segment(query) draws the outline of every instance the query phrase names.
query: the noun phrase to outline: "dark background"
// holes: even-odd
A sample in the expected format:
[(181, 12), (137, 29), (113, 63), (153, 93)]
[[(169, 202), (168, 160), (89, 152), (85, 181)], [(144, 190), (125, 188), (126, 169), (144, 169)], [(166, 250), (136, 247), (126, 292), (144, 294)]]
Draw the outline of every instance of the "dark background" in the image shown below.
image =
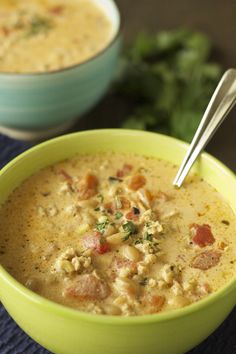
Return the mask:
[[(215, 48), (213, 60), (219, 61), (225, 69), (232, 67), (236, 67), (236, 0), (129, 0), (116, 0), (122, 14), (122, 18), (124, 38), (125, 45), (127, 45), (140, 30), (147, 30), (154, 31), (166, 29), (173, 29), (179, 27), (187, 27), (203, 31), (211, 37)], [(118, 127), (122, 118), (126, 115), (126, 110), (121, 99), (110, 94), (90, 113), (83, 118), (76, 126), (77, 129), (83, 129), (105, 127)], [(229, 167), (236, 172), (236, 106), (207, 147), (206, 150), (222, 161)]]

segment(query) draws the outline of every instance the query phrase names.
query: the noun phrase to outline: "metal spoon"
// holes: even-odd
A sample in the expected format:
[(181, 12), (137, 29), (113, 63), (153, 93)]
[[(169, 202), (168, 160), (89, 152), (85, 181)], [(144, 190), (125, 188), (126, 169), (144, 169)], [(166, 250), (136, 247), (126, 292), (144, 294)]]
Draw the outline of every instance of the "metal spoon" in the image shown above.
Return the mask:
[(216, 131), (224, 120), (236, 102), (236, 69), (230, 69), (225, 72), (212, 96), (201, 121), (191, 143), (186, 155), (174, 180), (173, 183), (174, 186), (181, 187), (183, 182), (190, 170), (193, 164), (203, 149), (213, 136)]

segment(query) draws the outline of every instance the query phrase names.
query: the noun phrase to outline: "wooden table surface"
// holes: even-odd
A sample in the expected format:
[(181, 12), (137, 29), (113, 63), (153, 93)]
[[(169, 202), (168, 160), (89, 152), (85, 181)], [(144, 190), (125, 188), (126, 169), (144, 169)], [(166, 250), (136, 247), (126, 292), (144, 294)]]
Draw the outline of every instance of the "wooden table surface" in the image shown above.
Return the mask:
[[(236, 0), (167, 0), (163, 1), (157, 0), (116, 0), (121, 11), (124, 30), (124, 40), (126, 45), (140, 30), (148, 30), (153, 31), (176, 28), (182, 26), (203, 31), (211, 37), (213, 42), (216, 47), (215, 59), (219, 60), (225, 69), (231, 67), (236, 67), (236, 46), (235, 42), (236, 22)], [(236, 106), (209, 144), (206, 150), (222, 161), (229, 167), (236, 172)], [(93, 111), (82, 119), (76, 126), (77, 129), (83, 129), (105, 127), (117, 127), (122, 119), (125, 115), (125, 110), (119, 97), (107, 96)]]

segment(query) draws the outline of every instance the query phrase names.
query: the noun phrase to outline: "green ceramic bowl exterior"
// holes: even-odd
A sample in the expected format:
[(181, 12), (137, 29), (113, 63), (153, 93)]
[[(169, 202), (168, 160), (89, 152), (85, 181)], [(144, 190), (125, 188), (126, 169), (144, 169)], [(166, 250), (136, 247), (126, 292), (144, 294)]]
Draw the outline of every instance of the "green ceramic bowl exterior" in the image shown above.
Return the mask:
[[(63, 354), (100, 354), (104, 353), (115, 354), (174, 354), (183, 353), (199, 343), (218, 327), (230, 312), (236, 303), (236, 278), (217, 292), (198, 302), (184, 308), (161, 314), (140, 316), (127, 318), (87, 314), (67, 308), (49, 301), (35, 294), (17, 282), (0, 265), (0, 297), (4, 305), (16, 322), (34, 339), (54, 353)], [(137, 131), (118, 130), (104, 130), (81, 132), (57, 138), (37, 146), (18, 157), (6, 166), (0, 173), (0, 204), (4, 201), (15, 187), (19, 185), (23, 180), (43, 167), (76, 154), (101, 152), (110, 151), (136, 153), (161, 158), (179, 165), (188, 147), (185, 143), (172, 138), (157, 134)], [(236, 180), (234, 174), (213, 157), (203, 154), (195, 166), (195, 170), (221, 193), (236, 212)]]
[(112, 42), (101, 52), (89, 60), (85, 62), (66, 69), (48, 73), (30, 74), (8, 74), (0, 73), (0, 125), (18, 129), (30, 129), (28, 130), (45, 129), (69, 122), (80, 116), (93, 107), (101, 98), (106, 92), (117, 68), (117, 65), (121, 43), (120, 28), (120, 19), (119, 12), (113, 0), (99, 0), (99, 3), (107, 13), (113, 24), (115, 33)]

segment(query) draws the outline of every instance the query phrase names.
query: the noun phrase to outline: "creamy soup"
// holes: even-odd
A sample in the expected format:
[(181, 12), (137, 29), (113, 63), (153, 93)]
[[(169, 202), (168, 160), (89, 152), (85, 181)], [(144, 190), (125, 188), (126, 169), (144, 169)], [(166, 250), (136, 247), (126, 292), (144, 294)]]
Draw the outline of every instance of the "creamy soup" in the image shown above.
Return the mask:
[(13, 192), (0, 211), (0, 261), (9, 272), (20, 282), (30, 289), (51, 300), (73, 308), (98, 314), (120, 315), (124, 316), (156, 313), (182, 307), (200, 300), (223, 286), (235, 275), (236, 261), (236, 226), (235, 215), (218, 192), (200, 178), (193, 175), (189, 177), (183, 187), (177, 191), (172, 185), (172, 181), (177, 171), (177, 167), (168, 162), (140, 156), (107, 153), (94, 155), (78, 156), (42, 170), (28, 179)]
[(55, 70), (80, 63), (92, 57), (106, 47), (114, 35), (114, 28), (110, 20), (101, 8), (97, 6), (95, 1), (90, 0), (0, 0), (0, 72), (15, 72), (20, 73), (41, 72)]

